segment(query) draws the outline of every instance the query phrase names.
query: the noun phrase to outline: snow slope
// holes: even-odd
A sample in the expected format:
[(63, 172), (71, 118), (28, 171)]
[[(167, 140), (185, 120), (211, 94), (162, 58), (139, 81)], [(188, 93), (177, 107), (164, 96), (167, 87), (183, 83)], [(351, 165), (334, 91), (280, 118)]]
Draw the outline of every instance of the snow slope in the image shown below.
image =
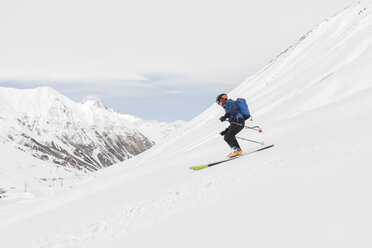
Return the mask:
[(0, 191), (4, 191), (0, 196), (1, 201), (0, 206), (0, 211), (5, 208), (12, 207), (15, 203), (31, 201), (40, 198), (62, 191), (69, 190), (72, 185), (79, 183), (84, 174), (76, 170), (70, 169), (48, 162), (42, 161), (30, 155), (12, 147), (7, 144), (0, 143)]
[[(265, 68), (229, 93), (231, 97), (246, 97), (254, 117), (253, 125), (259, 124), (264, 129), (262, 134), (247, 130), (242, 131), (241, 136), (276, 144), (274, 148), (200, 171), (189, 171), (188, 166), (223, 158), (230, 151), (218, 133), (226, 127), (226, 123), (220, 123), (217, 118), (223, 114), (223, 110), (215, 105), (176, 131), (174, 138), (127, 161), (97, 172), (93, 177), (69, 192), (21, 205), (0, 213), (0, 247), (246, 247), (371, 247), (372, 217), (372, 201), (370, 197), (372, 185), (371, 148), (372, 85), (369, 79), (372, 66), (372, 2), (365, 1), (348, 8), (320, 25)], [(240, 142), (244, 151), (253, 150), (258, 145)]]

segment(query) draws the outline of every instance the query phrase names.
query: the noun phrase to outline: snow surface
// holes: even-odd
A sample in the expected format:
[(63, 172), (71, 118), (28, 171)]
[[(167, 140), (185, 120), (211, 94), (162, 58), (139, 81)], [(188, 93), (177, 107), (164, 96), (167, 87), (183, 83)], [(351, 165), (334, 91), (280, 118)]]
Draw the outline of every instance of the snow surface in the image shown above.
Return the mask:
[(11, 208), (14, 203), (24, 203), (38, 198), (42, 198), (61, 191), (69, 190), (73, 184), (79, 183), (81, 178), (85, 175), (77, 170), (73, 170), (50, 162), (45, 162), (33, 157), (30, 155), (12, 147), (7, 144), (0, 143), (0, 187), (4, 193), (0, 195), (0, 211), (6, 208)]
[[(242, 131), (241, 136), (275, 144), (274, 148), (246, 156), (239, 159), (200, 171), (190, 171), (188, 167), (224, 158), (230, 150), (218, 134), (227, 124), (217, 120), (224, 112), (215, 104), (203, 113), (176, 131), (172, 139), (129, 160), (98, 172), (70, 191), (15, 206), (0, 212), (0, 247), (7, 247), (186, 247), (371, 247), (372, 217), (372, 172), (371, 161), (372, 133), (370, 129), (372, 122), (372, 85), (370, 79), (372, 64), (372, 2), (364, 1), (347, 9), (323, 23), (280, 56), (265, 68), (230, 92), (229, 97), (246, 97), (255, 119), (249, 125), (259, 124), (264, 130), (261, 134), (248, 130)], [(240, 142), (244, 151), (249, 151), (258, 148), (256, 144)]]

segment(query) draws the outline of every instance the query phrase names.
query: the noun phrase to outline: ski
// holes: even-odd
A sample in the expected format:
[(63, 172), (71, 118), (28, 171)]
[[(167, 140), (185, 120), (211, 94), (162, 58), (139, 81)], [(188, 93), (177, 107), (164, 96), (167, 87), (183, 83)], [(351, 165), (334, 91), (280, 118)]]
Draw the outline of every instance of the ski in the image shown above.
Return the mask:
[(246, 155), (260, 151), (273, 147), (274, 146), (273, 144), (248, 152), (236, 157), (232, 158), (230, 158), (222, 160), (207, 164), (198, 166), (193, 166), (189, 167), (189, 169), (194, 170), (201, 170), (215, 165), (230, 161), (236, 159), (240, 158)]

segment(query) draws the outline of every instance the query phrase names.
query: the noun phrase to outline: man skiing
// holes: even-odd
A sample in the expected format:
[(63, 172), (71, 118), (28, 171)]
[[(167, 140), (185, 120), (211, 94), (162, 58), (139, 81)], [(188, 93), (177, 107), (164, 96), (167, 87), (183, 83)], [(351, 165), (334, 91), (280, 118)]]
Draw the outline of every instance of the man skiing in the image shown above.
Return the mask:
[(226, 114), (219, 118), (220, 121), (223, 122), (228, 119), (231, 125), (219, 134), (225, 137), (223, 138), (233, 150), (228, 156), (228, 158), (233, 158), (239, 156), (243, 153), (237, 140), (235, 136), (243, 129), (245, 124), (245, 120), (250, 117), (249, 111), (247, 106), (247, 113), (243, 114), (240, 107), (239, 108), (238, 100), (243, 100), (246, 106), (245, 99), (237, 99), (237, 101), (232, 100), (228, 98), (226, 94), (223, 93), (218, 95), (216, 99), (216, 103), (225, 109)]

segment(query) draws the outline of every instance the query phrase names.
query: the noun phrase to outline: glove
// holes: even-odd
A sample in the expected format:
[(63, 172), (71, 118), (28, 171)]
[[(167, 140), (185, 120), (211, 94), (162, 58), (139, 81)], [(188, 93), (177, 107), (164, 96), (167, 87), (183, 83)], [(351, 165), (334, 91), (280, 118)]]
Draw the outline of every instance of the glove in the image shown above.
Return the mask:
[(225, 116), (223, 116), (218, 119), (222, 122), (223, 122), (228, 118)]
[(223, 136), (225, 135), (228, 129), (223, 130), (225, 131), (220, 132), (220, 135)]

